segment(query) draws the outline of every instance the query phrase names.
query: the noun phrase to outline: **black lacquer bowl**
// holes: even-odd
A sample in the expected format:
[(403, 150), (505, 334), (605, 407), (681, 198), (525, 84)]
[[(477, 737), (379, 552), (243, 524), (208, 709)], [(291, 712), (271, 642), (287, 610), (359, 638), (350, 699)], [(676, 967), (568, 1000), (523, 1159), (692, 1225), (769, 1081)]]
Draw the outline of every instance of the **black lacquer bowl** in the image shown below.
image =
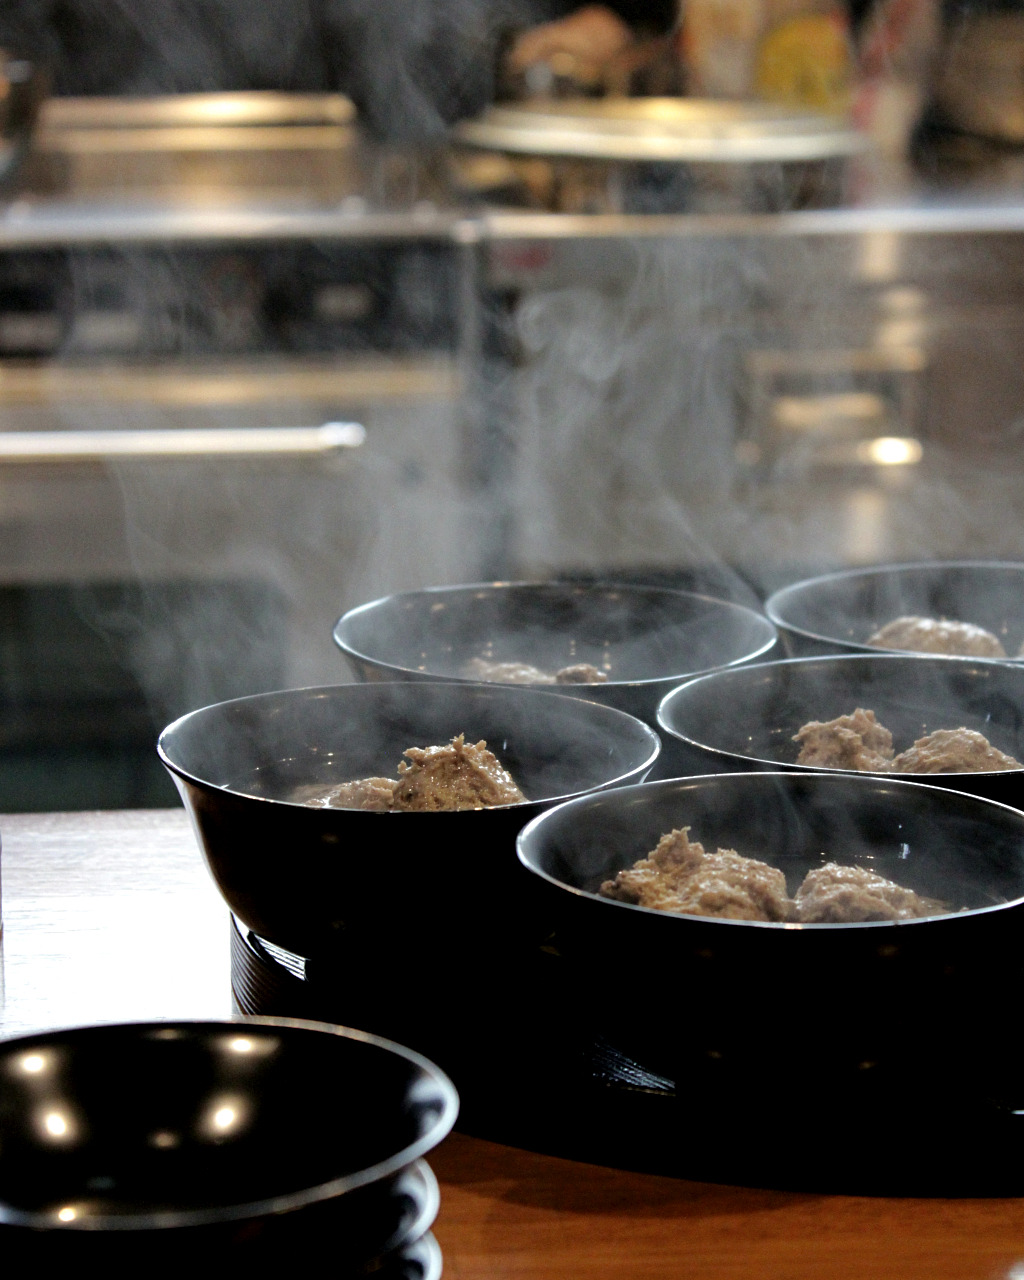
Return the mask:
[(436, 1185), (420, 1159), (448, 1133), (459, 1106), (450, 1080), (426, 1059), (386, 1041), (327, 1024), (262, 1018), (235, 1021), (154, 1023), (85, 1027), (10, 1040), (0, 1045), (0, 1249), (6, 1265), (96, 1264), (168, 1274), (170, 1265), (239, 1266), (248, 1274), (278, 1274), (294, 1268), (296, 1256), (331, 1256), (334, 1275), (367, 1275), (423, 1234), (436, 1210)]
[[(673, 748), (673, 762), (683, 774), (789, 769), (805, 773), (823, 771), (795, 763), (801, 747), (792, 738), (805, 723), (852, 713), (858, 707), (874, 711), (879, 721), (892, 732), (896, 753), (911, 747), (915, 740), (938, 729), (968, 728), (983, 733), (999, 750), (1024, 762), (1024, 668), (1013, 664), (889, 654), (794, 659), (755, 665), (700, 677), (679, 687), (664, 699), (659, 710), (659, 728)], [(1024, 769), (970, 773), (900, 774), (891, 776), (970, 793), (1024, 808)]]
[[(723, 1124), (723, 1108), (731, 1109), (730, 1125), (758, 1130), (781, 1149), (794, 1140), (815, 1143), (834, 1108), (906, 1105), (909, 1129), (938, 1123), (924, 1100), (943, 1097), (942, 1120), (986, 1094), (1020, 1095), (1017, 1008), (1024, 982), (1024, 813), (977, 797), (877, 776), (753, 772), (664, 781), (577, 800), (550, 810), (525, 827), (518, 840), (519, 858), (548, 894), (559, 949), (575, 971), (577, 997), (612, 1041), (676, 1081), (678, 1096), (694, 1106), (693, 1123)], [(806, 925), (725, 920), (656, 911), (599, 897), (599, 884), (654, 849), (662, 833), (684, 826), (708, 848), (727, 847), (783, 868), (792, 894), (808, 869), (828, 859), (862, 865), (908, 887), (950, 903), (950, 913), (900, 922)]]
[(1024, 564), (967, 561), (910, 563), (844, 571), (798, 582), (776, 591), (765, 604), (766, 613), (777, 628), (788, 656), (814, 656), (823, 654), (880, 652), (866, 643), (869, 637), (883, 625), (901, 616), (911, 615), (973, 623), (997, 635), (1010, 659), (1019, 657), (1024, 640)]
[[(659, 752), (659, 738), (645, 724), (612, 708), (531, 689), (457, 684), (400, 683), (335, 686), (252, 696), (195, 710), (164, 730), (158, 747), (191, 815), (208, 867), (233, 913), (259, 936), (301, 956), (326, 962), (350, 954), (354, 963), (369, 964), (368, 956), (419, 952), (421, 965), (443, 953), (454, 959), (524, 938), (531, 927), (524, 895), (530, 886), (515, 857), (515, 836), (526, 821), (563, 798), (643, 779)], [(528, 801), (507, 807), (455, 812), (377, 812), (313, 807), (289, 799), (299, 788), (394, 772), (405, 748), (446, 742), (461, 732), (474, 741), (484, 738), (516, 779)], [(357, 987), (362, 979), (353, 969), (347, 981)]]
[(472, 680), (466, 668), (472, 659), (527, 663), (551, 674), (566, 666), (588, 662), (608, 675), (607, 683), (558, 686), (558, 692), (614, 706), (653, 724), (660, 699), (686, 676), (767, 656), (776, 644), (775, 629), (763, 615), (747, 607), (694, 593), (638, 585), (550, 583), (500, 583), (426, 589), (392, 595), (351, 610), (337, 622), (333, 638), (363, 680)]

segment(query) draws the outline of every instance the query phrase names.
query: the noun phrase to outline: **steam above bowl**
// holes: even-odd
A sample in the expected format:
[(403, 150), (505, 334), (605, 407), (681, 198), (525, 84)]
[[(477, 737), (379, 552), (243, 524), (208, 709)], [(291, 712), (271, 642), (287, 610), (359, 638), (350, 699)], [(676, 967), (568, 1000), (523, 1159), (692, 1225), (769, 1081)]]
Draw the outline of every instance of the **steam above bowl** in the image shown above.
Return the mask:
[(1024, 564), (977, 561), (934, 562), (881, 566), (839, 572), (797, 582), (775, 592), (766, 603), (766, 614), (778, 628), (787, 656), (813, 656), (829, 653), (868, 653), (905, 650), (910, 646), (891, 643), (868, 645), (870, 636), (896, 619), (912, 616), (935, 620), (948, 620), (983, 628), (998, 640), (1009, 658), (1019, 658), (1024, 647)]
[[(920, 655), (875, 653), (785, 660), (714, 673), (686, 683), (669, 694), (660, 706), (657, 720), (681, 772), (694, 774), (787, 769), (802, 773), (822, 772), (822, 766), (797, 764), (800, 746), (793, 738), (804, 725), (850, 715), (858, 708), (874, 712), (878, 722), (891, 732), (897, 754), (936, 730), (965, 728), (983, 735), (1000, 751), (1024, 762), (1024, 667), (983, 661), (956, 660)], [(983, 770), (967, 772), (899, 773), (895, 777), (971, 793), (1024, 808), (1024, 770)]]
[(270, 1276), (293, 1264), (296, 1251), (329, 1249), (337, 1275), (387, 1274), (377, 1269), (415, 1233), (425, 1233), (436, 1209), (436, 1186), (420, 1159), (447, 1134), (455, 1120), (458, 1101), (450, 1081), (428, 1061), (397, 1045), (337, 1026), (263, 1018), (234, 1021), (153, 1023), (86, 1027), (9, 1040), (0, 1047), (0, 1247), (7, 1265), (82, 1269), (89, 1263), (110, 1266), (114, 1275), (172, 1265), (241, 1266), (249, 1274)]
[(760, 614), (746, 607), (699, 594), (637, 585), (550, 583), (498, 583), (419, 590), (392, 595), (353, 609), (338, 620), (333, 637), (361, 679), (470, 681), (478, 662), (527, 664), (551, 674), (576, 664), (590, 664), (607, 679), (600, 683), (559, 684), (558, 692), (616, 707), (653, 725), (659, 700), (686, 676), (767, 656), (777, 642), (774, 627)]

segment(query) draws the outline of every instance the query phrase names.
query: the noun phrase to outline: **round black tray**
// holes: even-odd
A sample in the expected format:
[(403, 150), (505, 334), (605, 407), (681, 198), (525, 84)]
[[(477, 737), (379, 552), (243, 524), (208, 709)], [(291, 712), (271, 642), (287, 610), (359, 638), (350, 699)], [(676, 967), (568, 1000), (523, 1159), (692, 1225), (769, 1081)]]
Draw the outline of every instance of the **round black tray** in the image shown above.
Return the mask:
[[(816, 1090), (814, 1106), (807, 1105), (807, 1082), (797, 1080), (783, 1093), (756, 1080), (734, 1081), (716, 1094), (696, 1081), (673, 1081), (650, 1070), (601, 1033), (599, 1000), (580, 1010), (563, 960), (552, 947), (511, 958), (507, 973), (489, 976), (491, 1000), (481, 1000), (472, 1018), (446, 1016), (444, 978), (411, 971), (412, 998), (387, 1002), (348, 972), (316, 973), (312, 965), (257, 938), (235, 922), (232, 939), (232, 990), (239, 1012), (307, 1017), (363, 1027), (425, 1052), (452, 1075), (462, 1099), (458, 1129), (483, 1138), (592, 1163), (699, 1180), (817, 1192), (872, 1195), (1019, 1196), (1024, 1187), (1024, 1070), (1020, 1097), (958, 1097), (930, 1092), (928, 1080), (907, 1080), (899, 1097), (852, 1099)], [(666, 1007), (685, 1017), (685, 995), (667, 993)]]

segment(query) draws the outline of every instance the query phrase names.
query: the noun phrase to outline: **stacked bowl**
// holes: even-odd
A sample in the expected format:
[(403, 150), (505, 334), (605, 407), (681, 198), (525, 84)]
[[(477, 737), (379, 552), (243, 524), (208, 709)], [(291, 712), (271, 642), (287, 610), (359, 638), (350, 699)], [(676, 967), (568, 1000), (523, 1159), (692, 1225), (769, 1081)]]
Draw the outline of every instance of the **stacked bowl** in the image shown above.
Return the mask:
[(437, 1183), (424, 1158), (452, 1127), (458, 1107), (454, 1088), (442, 1072), (417, 1054), (366, 1034), (308, 1022), (264, 1018), (221, 1022), (172, 1022), (79, 1028), (8, 1040), (0, 1048), (0, 1245), (6, 1265), (42, 1270), (99, 1267), (116, 1276), (139, 1270), (241, 1268), (251, 1276), (279, 1275), (300, 1257), (331, 1258), (331, 1275), (389, 1280), (436, 1280), (441, 1271), (440, 1253), (430, 1230), (439, 1205)]

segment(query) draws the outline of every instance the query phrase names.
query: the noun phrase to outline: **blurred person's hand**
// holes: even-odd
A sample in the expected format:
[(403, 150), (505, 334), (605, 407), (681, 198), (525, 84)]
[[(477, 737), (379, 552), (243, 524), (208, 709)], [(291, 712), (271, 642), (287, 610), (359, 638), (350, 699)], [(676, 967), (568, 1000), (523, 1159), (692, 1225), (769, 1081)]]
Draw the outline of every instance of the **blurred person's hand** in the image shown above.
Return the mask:
[(628, 25), (610, 9), (602, 5), (588, 5), (557, 21), (550, 22), (528, 30), (519, 36), (508, 52), (507, 66), (510, 72), (528, 77), (531, 67), (547, 66), (553, 76), (565, 77), (585, 84), (599, 82), (605, 67), (633, 43), (634, 37)]

